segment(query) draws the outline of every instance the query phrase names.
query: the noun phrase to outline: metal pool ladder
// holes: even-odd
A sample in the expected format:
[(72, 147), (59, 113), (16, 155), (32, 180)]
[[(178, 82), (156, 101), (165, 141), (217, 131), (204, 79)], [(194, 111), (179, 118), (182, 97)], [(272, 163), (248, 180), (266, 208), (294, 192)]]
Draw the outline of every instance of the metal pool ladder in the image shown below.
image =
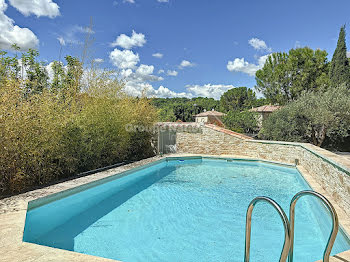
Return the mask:
[(245, 248), (245, 253), (244, 262), (249, 262), (250, 258), (250, 250), (251, 228), (251, 219), (253, 210), (255, 205), (259, 202), (266, 202), (273, 206), (280, 216), (282, 220), (284, 228), (285, 237), (283, 246), (279, 261), (280, 262), (286, 262), (288, 257), (288, 262), (293, 262), (294, 233), (295, 211), (295, 207), (298, 199), (306, 195), (310, 195), (315, 197), (322, 201), (322, 202), (327, 208), (330, 212), (332, 217), (332, 230), (329, 237), (323, 256), (323, 262), (329, 262), (329, 257), (337, 235), (338, 231), (339, 223), (337, 214), (332, 204), (322, 195), (314, 191), (309, 190), (305, 190), (298, 193), (293, 197), (290, 206), (290, 220), (288, 220), (287, 216), (279, 204), (272, 199), (268, 197), (261, 196), (256, 198), (252, 200), (248, 207), (246, 218)]
[(279, 261), (281, 262), (285, 262), (288, 256), (288, 254), (290, 247), (290, 227), (288, 219), (285, 213), (279, 204), (272, 199), (268, 197), (262, 196), (254, 198), (249, 205), (247, 212), (246, 218), (246, 222), (245, 245), (245, 253), (244, 262), (249, 262), (250, 258), (250, 249), (251, 227), (251, 222), (252, 212), (255, 205), (259, 202), (266, 202), (273, 206), (280, 216), (282, 220), (284, 228), (285, 237), (282, 252)]
[(298, 200), (303, 196), (308, 195), (313, 196), (321, 200), (331, 214), (332, 220), (332, 229), (325, 249), (323, 255), (323, 262), (329, 262), (330, 256), (331, 251), (335, 241), (338, 231), (339, 223), (337, 214), (332, 204), (321, 194), (311, 190), (306, 190), (298, 193), (293, 197), (290, 206), (290, 233), (291, 231), (290, 239), (291, 243), (290, 248), (288, 262), (293, 262), (293, 257), (294, 237), (294, 233), (295, 211), (295, 206)]

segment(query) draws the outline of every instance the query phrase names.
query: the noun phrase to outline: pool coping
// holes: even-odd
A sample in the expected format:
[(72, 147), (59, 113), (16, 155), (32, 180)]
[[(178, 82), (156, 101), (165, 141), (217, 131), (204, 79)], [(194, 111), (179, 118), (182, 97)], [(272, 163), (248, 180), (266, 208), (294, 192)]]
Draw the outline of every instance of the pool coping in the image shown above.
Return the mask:
[[(284, 166), (295, 167), (294, 165), (287, 164), (280, 162), (269, 161), (236, 155), (218, 155), (196, 154), (170, 154), (166, 155), (153, 157), (86, 176), (74, 179), (50, 186), (0, 200), (0, 237), (0, 250), (1, 254), (0, 261), (22, 261), (26, 262), (67, 261), (117, 261), (109, 259), (44, 246), (23, 242), (22, 240), (26, 214), (29, 202), (38, 199), (43, 199), (49, 195), (52, 199), (56, 197), (62, 197), (62, 194), (68, 194), (76, 190), (82, 190), (100, 183), (102, 178), (107, 182), (117, 176), (121, 177), (127, 175), (136, 168), (141, 169), (172, 157), (174, 159), (183, 157), (192, 158), (212, 158), (259, 162), (275, 164)], [(335, 200), (329, 195), (315, 179), (303, 166), (295, 166), (312, 189), (324, 195), (333, 203), (338, 215), (340, 224), (347, 235), (350, 236), (350, 217), (337, 205)], [(346, 261), (350, 262), (350, 249), (331, 258), (331, 262), (342, 262)]]

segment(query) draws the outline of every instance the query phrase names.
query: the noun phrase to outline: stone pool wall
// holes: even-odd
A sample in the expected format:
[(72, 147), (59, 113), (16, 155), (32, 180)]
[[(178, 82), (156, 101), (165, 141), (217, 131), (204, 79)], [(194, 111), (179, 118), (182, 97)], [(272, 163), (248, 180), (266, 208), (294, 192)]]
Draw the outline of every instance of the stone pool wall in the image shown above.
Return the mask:
[(337, 203), (349, 216), (350, 214), (350, 164), (339, 156), (333, 153), (310, 144), (254, 140), (246, 136), (212, 125), (200, 125), (197, 132), (186, 132), (186, 129), (179, 129), (176, 134), (176, 143), (177, 153), (184, 153), (214, 155), (233, 155), (239, 157), (244, 157), (293, 164), (297, 163), (304, 168)]

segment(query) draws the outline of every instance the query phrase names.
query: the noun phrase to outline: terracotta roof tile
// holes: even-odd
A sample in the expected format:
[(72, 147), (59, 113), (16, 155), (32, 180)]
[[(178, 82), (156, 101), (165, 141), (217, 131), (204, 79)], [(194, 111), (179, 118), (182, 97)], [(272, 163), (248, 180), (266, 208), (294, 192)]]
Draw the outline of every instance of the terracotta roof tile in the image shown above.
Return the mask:
[(195, 115), (195, 117), (211, 116), (223, 116), (227, 114), (224, 114), (224, 113), (212, 110), (213, 111), (209, 111), (198, 113), (200, 114)]
[(254, 112), (273, 112), (281, 108), (281, 106), (269, 105), (266, 105), (262, 106), (255, 108), (250, 109), (249, 111)]

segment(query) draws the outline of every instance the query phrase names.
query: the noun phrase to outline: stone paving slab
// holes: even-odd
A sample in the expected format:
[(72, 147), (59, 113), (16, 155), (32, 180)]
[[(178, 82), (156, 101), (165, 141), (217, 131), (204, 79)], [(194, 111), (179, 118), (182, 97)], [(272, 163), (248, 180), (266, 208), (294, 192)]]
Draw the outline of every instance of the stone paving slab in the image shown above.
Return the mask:
[[(29, 201), (43, 197), (95, 181), (153, 162), (165, 158), (158, 156), (130, 164), (94, 174), (74, 179), (58, 184), (0, 200), (0, 262), (67, 262), (82, 262), (89, 261), (93, 262), (116, 261), (112, 260), (88, 255), (24, 242), (22, 240), (27, 206)], [(297, 167), (314, 190), (323, 194), (333, 203), (338, 214), (340, 222), (346, 232), (350, 235), (350, 219), (342, 209), (337, 206), (331, 196), (327, 194), (317, 182), (301, 165)], [(330, 262), (350, 262), (350, 250), (333, 257)], [(252, 159), (243, 156), (235, 155), (197, 155), (197, 156), (220, 157), (226, 157), (242, 159)], [(196, 156), (193, 154), (173, 154), (166, 157), (173, 157)]]
[(344, 160), (344, 161), (350, 165), (350, 152), (334, 152), (334, 153)]
[[(350, 251), (345, 251), (347, 252), (343, 252), (330, 258), (330, 262), (350, 262)], [(323, 262), (322, 260), (318, 260), (320, 261), (316, 261), (319, 262)]]

